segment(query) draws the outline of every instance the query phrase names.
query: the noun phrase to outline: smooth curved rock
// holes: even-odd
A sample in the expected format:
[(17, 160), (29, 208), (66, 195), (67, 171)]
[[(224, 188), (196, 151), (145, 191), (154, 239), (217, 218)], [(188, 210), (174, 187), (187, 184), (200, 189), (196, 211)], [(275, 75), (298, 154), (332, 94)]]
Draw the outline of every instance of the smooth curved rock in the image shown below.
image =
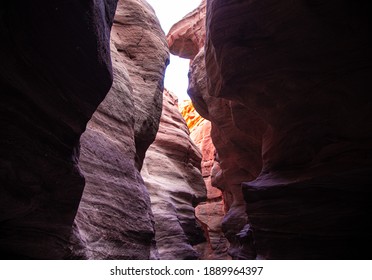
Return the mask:
[(79, 138), (85, 129), (86, 124), (111, 87), (112, 75), (109, 45), (110, 30), (117, 1), (113, 0), (67, 2), (55, 0), (40, 0), (36, 1), (14, 1), (0, 3), (0, 33), (2, 40), (0, 47), (0, 88), (2, 100), (0, 106), (0, 123), (1, 127), (0, 146), (0, 258), (45, 259), (58, 259), (64, 256), (68, 243), (68, 239), (83, 189), (84, 181), (76, 166), (79, 153)]
[(175, 55), (188, 59), (193, 59), (197, 54), (202, 46), (204, 46), (205, 40), (205, 24), (206, 4), (206, 0), (202, 0), (202, 1), (198, 8), (197, 8), (188, 14), (181, 20), (173, 25), (169, 31), (167, 37), (168, 44), (170, 47), (170, 52)]
[(160, 259), (196, 259), (200, 257), (198, 253), (193, 247), (205, 240), (202, 229), (195, 218), (195, 206), (206, 199), (206, 189), (200, 169), (201, 153), (190, 138), (187, 126), (178, 109), (178, 100), (170, 91), (164, 90), (163, 110), (158, 133), (154, 142), (147, 151), (143, 168), (141, 172), (151, 197), (152, 210), (154, 215), (157, 247)]
[(363, 222), (371, 219), (369, 207), (371, 177), (365, 174), (371, 171), (372, 158), (364, 156), (371, 153), (371, 131), (366, 130), (372, 123), (370, 90), (371, 60), (367, 39), (368, 29), (365, 1), (357, 4), (346, 1), (332, 1), (312, 3), (305, 1), (266, 2), (258, 1), (245, 2), (231, 1), (227, 6), (223, 0), (208, 1), (207, 11), (206, 70), (209, 81), (207, 94), (240, 103), (246, 112), (253, 112), (267, 124), (267, 130), (262, 136), (262, 170), (256, 181), (243, 183), (250, 225), (258, 257), (263, 258), (363, 258), (363, 245), (370, 244), (371, 236)]
[(168, 50), (165, 37), (153, 10), (144, 0), (119, 0), (112, 31), (112, 53), (114, 72), (114, 84), (104, 101), (100, 105), (90, 121), (81, 139), (81, 152), (79, 165), (86, 179), (86, 184), (75, 222), (70, 255), (69, 258), (97, 259), (150, 259), (150, 249), (154, 246), (154, 220), (152, 215), (149, 195), (140, 173), (140, 169), (146, 150), (155, 137), (160, 120), (164, 71), (168, 61)]
[[(241, 187), (243, 181), (253, 180), (259, 173), (261, 169), (261, 138), (266, 126), (264, 122), (253, 112), (248, 112), (241, 104), (224, 99), (208, 95), (208, 79), (205, 64), (204, 48), (201, 46), (197, 55), (191, 59), (193, 59), (190, 65), (189, 82), (188, 93), (197, 111), (205, 118), (211, 121), (211, 135), (218, 154), (218, 161), (214, 163), (213, 175), (211, 178), (212, 185), (222, 190), (224, 198), (224, 206), (226, 214), (222, 222), (222, 228), (230, 243), (229, 254), (234, 258), (251, 258), (251, 252), (242, 252), (242, 243), (238, 234), (248, 222), (245, 203)], [(175, 33), (170, 33), (167, 35), (171, 52), (182, 52), (182, 48), (176, 45), (171, 45), (172, 41), (170, 37), (194, 36), (191, 33), (179, 32), (178, 29), (173, 29)], [(178, 25), (182, 23), (187, 26), (187, 16)], [(187, 41), (189, 37), (183, 38)], [(202, 12), (199, 16), (203, 16)]]
[(366, 226), (371, 217), (369, 206), (371, 199), (371, 163), (371, 131), (367, 129), (372, 123), (370, 90), (371, 62), (368, 40), (368, 21), (366, 2), (332, 1), (311, 3), (307, 1), (234, 1), (208, 0), (207, 7), (205, 55), (202, 48), (191, 64), (189, 93), (197, 110), (212, 123), (212, 138), (218, 154), (218, 163), (213, 170), (214, 185), (220, 185), (224, 190), (226, 205), (229, 209), (223, 223), (224, 232), (231, 243), (230, 254), (235, 258), (300, 259), (356, 259), (365, 258), (363, 246), (370, 243), (371, 235)]
[(205, 202), (201, 202), (195, 209), (195, 216), (203, 226), (204, 231), (207, 238), (207, 242), (198, 245), (198, 249), (202, 254), (202, 259), (230, 259), (227, 253), (229, 245), (222, 231), (221, 225), (225, 212), (225, 206), (223, 194), (220, 190), (214, 187), (212, 183), (214, 174), (212, 170), (216, 167), (217, 163), (215, 157), (215, 148), (212, 142), (211, 135), (211, 123), (207, 120), (201, 117), (195, 110), (190, 100), (188, 100), (179, 105), (180, 110), (187, 124), (190, 131), (190, 137), (200, 150), (202, 155), (201, 167), (203, 178), (205, 182), (207, 190), (207, 199)]
[(251, 236), (246, 238), (251, 247), (257, 252), (257, 258), (266, 259), (370, 259), (365, 249), (370, 242), (369, 219), (371, 215), (370, 204), (371, 192), (369, 188), (371, 170), (367, 167), (348, 171), (336, 172), (304, 180), (292, 181), (286, 181), (280, 178), (266, 180), (261, 176), (253, 182), (243, 183), (248, 213), (250, 221)]
[(207, 77), (205, 69), (204, 54), (204, 48), (202, 48), (190, 65), (189, 85), (188, 92), (196, 108), (205, 117), (211, 121), (211, 135), (218, 154), (218, 159), (214, 166), (214, 174), (211, 178), (213, 186), (223, 190), (225, 208), (227, 212), (223, 220), (223, 230), (230, 243), (229, 254), (234, 258), (249, 258), (249, 253), (242, 253), (241, 247), (242, 247), (238, 233), (245, 227), (248, 218), (245, 212), (245, 203), (241, 189), (241, 182), (254, 179), (259, 173), (261, 169), (261, 139), (265, 126), (264, 122), (253, 113), (247, 111), (243, 106), (236, 102), (208, 95), (207, 86)]

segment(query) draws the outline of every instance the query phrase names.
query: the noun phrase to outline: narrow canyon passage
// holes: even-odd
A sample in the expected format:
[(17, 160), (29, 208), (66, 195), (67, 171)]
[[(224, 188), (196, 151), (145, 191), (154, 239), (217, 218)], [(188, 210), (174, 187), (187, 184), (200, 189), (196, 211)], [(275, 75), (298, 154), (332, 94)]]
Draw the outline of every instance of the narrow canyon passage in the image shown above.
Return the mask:
[[(200, 0), (194, 10), (184, 12), (165, 33), (157, 16), (161, 13), (150, 5), (155, 1), (137, 0), (99, 0), (68, 3), (58, 0), (39, 0), (38, 4), (15, 2), (0, 5), (0, 62), (0, 126), (0, 259), (7, 259), (292, 259), (369, 259), (366, 249), (371, 243), (372, 132), (371, 57), (366, 2), (355, 4), (342, 0), (311, 3), (307, 1), (248, 1)], [(170, 88), (163, 87), (166, 67), (173, 62), (170, 54), (189, 60), (187, 93), (191, 100), (185, 100)]]

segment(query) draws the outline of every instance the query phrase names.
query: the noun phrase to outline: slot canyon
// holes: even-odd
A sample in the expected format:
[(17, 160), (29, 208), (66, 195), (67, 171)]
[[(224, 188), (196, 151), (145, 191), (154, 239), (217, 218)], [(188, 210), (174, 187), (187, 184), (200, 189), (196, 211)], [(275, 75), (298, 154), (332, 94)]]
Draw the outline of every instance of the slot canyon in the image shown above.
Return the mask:
[[(83, 1), (38, 0), (34, 1), (5, 1), (0, 4), (0, 96), (0, 259), (168, 260), (205, 259), (211, 260), (370, 259), (368, 248), (372, 242), (371, 224), (372, 186), (372, 107), (370, 34), (367, 1), (250, 0), (203, 0), (195, 10), (187, 13), (165, 35), (153, 7), (144, 0), (89, 0)], [(180, 100), (175, 93), (164, 87), (164, 77), (171, 54), (189, 60), (188, 89), (189, 100)]]

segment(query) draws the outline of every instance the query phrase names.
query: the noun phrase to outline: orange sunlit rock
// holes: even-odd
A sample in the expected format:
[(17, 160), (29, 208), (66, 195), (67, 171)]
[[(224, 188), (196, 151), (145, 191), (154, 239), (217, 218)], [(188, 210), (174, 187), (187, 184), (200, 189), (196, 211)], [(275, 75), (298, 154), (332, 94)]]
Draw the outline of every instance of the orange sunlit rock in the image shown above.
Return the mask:
[(191, 101), (192, 100), (183, 100), (179, 105), (179, 109), (182, 115), (185, 120), (188, 127), (190, 131), (191, 132), (204, 121), (204, 118), (200, 116), (198, 112), (195, 109)]

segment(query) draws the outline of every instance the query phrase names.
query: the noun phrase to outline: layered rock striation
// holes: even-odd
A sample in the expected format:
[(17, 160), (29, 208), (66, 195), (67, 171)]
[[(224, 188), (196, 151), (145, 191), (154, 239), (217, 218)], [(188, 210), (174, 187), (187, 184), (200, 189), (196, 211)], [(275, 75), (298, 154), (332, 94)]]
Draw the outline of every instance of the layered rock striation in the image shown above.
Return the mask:
[(209, 96), (207, 88), (207, 77), (205, 69), (204, 49), (203, 47), (190, 65), (190, 75), (188, 92), (195, 107), (200, 113), (204, 117), (211, 120), (211, 129), (210, 133), (213, 143), (216, 148), (216, 158), (213, 168), (212, 185), (223, 191), (224, 201), (226, 214), (222, 222), (224, 234), (230, 242), (229, 253), (233, 258), (240, 258), (244, 259), (253, 257), (247, 251), (240, 249), (243, 247), (241, 239), (238, 235), (247, 222), (246, 205), (243, 195), (241, 185), (242, 182), (252, 180), (259, 174), (261, 166), (261, 136), (265, 128), (264, 123), (254, 113), (248, 112), (240, 103), (220, 98)]
[(40, 0), (36, 3), (28, 1), (1, 2), (0, 7), (0, 32), (2, 40), (0, 48), (0, 89), (1, 93), (0, 116), (1, 135), (0, 140), (0, 258), (13, 259), (58, 259), (64, 257), (71, 228), (84, 187), (84, 180), (77, 167), (79, 152), (79, 138), (85, 129), (86, 124), (111, 87), (112, 77), (109, 42), (110, 32), (117, 1), (109, 0), (69, 2), (54, 0)]
[[(205, 50), (200, 48), (191, 65), (189, 93), (198, 112), (212, 123), (212, 139), (217, 151), (221, 172), (217, 172), (215, 185), (223, 186), (229, 210), (223, 222), (223, 230), (231, 243), (230, 254), (235, 258), (297, 259), (358, 259), (366, 257), (363, 248), (370, 243), (371, 235), (367, 229), (371, 214), (370, 205), (371, 165), (371, 132), (368, 128), (372, 123), (370, 90), (371, 56), (368, 50), (368, 20), (365, 3), (353, 4), (346, 1), (309, 4), (305, 1), (266, 2), (258, 1), (232, 1), (213, 0), (207, 1)], [(170, 44), (171, 53), (182, 52), (182, 47)], [(182, 38), (186, 43), (190, 38)]]
[[(188, 92), (195, 108), (199, 112), (201, 116), (211, 121), (211, 134), (216, 151), (217, 156), (213, 166), (211, 181), (212, 186), (216, 187), (223, 191), (225, 211), (227, 212), (223, 220), (222, 225), (223, 230), (230, 243), (229, 254), (234, 258), (251, 258), (250, 254), (241, 249), (243, 245), (238, 234), (243, 229), (247, 222), (246, 206), (241, 187), (243, 181), (253, 180), (259, 173), (261, 168), (261, 144), (260, 137), (255, 135), (260, 135), (264, 129), (264, 126), (258, 118), (252, 113), (247, 113), (241, 104), (224, 99), (208, 95), (208, 83), (205, 62), (204, 47), (199, 45), (199, 51), (192, 59), (190, 66), (189, 83)], [(189, 21), (193, 22), (194, 19), (187, 16), (178, 23), (178, 25), (182, 24), (191, 31), (173, 34), (172, 31), (183, 30), (182, 28), (175, 29), (171, 29), (167, 37), (171, 52), (177, 55), (183, 48), (172, 44), (172, 38), (193, 34), (192, 30), (193, 26)], [(201, 29), (200, 32), (204, 32), (205, 37), (205, 29)], [(206, 3), (202, 2), (201, 7)], [(202, 12), (199, 16), (203, 16)]]
[[(371, 159), (368, 155), (371, 151), (371, 132), (365, 129), (372, 123), (370, 85), (367, 78), (371, 73), (371, 56), (367, 49), (368, 20), (363, 3), (353, 4), (346, 1), (308, 4), (304, 1), (278, 3), (274, 1), (264, 3), (256, 1), (247, 3), (235, 1), (226, 6), (222, 1), (209, 1), (207, 9), (206, 70), (209, 81), (208, 86), (208, 95), (225, 98), (241, 104), (265, 123), (267, 128), (262, 137), (262, 169), (258, 177), (252, 182), (243, 183), (251, 236), (258, 258), (361, 258), (363, 249), (370, 239), (366, 221), (371, 218), (370, 201)], [(233, 15), (237, 25), (230, 23)]]
[[(146, 151), (153, 141), (158, 130), (162, 107), (163, 75), (168, 61), (168, 47), (158, 21), (152, 8), (143, 0), (120, 0), (114, 17), (117, 2), (113, 1), (66, 5), (57, 1), (41, 3), (45, 10), (37, 10), (29, 5), (3, 4), (0, 11), (1, 33), (7, 40), (1, 47), (1, 56), (4, 68), (1, 69), (0, 84), (4, 97), (1, 107), (2, 138), (1, 143), (1, 181), (0, 250), (2, 258), (60, 259), (195, 259), (201, 256), (193, 247), (204, 240), (203, 232), (195, 218), (194, 207), (206, 197), (204, 182), (200, 173), (200, 153), (190, 139), (187, 128), (178, 110), (176, 98), (166, 91), (161, 126), (155, 142), (148, 152), (144, 170), (147, 188), (140, 173)], [(73, 30), (67, 32), (66, 26)], [(20, 28), (26, 28), (26, 34)], [(19, 16), (21, 21), (14, 21)]]
[(177, 97), (167, 90), (164, 90), (163, 110), (158, 133), (155, 140), (148, 150), (141, 173), (148, 189), (151, 200), (152, 210), (154, 215), (156, 235), (156, 243), (160, 259), (196, 259), (202, 257), (193, 247), (205, 240), (202, 228), (195, 218), (195, 207), (202, 201), (206, 200), (206, 189), (200, 169), (201, 155), (199, 150), (190, 138), (187, 126), (178, 109)]
[(140, 173), (146, 150), (154, 139), (158, 128), (162, 105), (163, 77), (168, 60), (168, 50), (165, 37), (153, 10), (144, 0), (119, 0), (112, 30), (111, 51), (114, 73), (114, 83), (109, 93), (93, 115), (81, 140), (81, 152), (79, 166), (86, 179), (86, 183), (83, 195), (75, 221), (69, 258), (98, 259), (149, 259), (154, 243), (154, 219), (151, 209), (150, 197)]
[(227, 253), (228, 247), (228, 243), (222, 232), (221, 224), (225, 213), (225, 206), (223, 192), (212, 185), (212, 181), (216, 178), (214, 176), (219, 165), (219, 164), (216, 160), (215, 148), (212, 142), (211, 135), (211, 122), (199, 116), (189, 99), (179, 105), (183, 117), (184, 117), (190, 131), (190, 137), (198, 148), (200, 149), (202, 155), (201, 166), (202, 174), (207, 190), (207, 199), (205, 202), (201, 202), (196, 208), (195, 215), (199, 221), (203, 226), (204, 231), (207, 238), (207, 242), (201, 243), (198, 248), (202, 255), (201, 259), (230, 259)]
[(202, 1), (198, 8), (197, 8), (188, 14), (181, 20), (173, 25), (169, 31), (167, 37), (167, 39), (169, 46), (172, 46), (171, 49), (172, 54), (179, 56), (186, 59), (193, 59), (205, 42), (205, 26), (206, 4), (206, 0), (202, 0)]
[[(116, 0), (106, 0), (70, 2), (54, 0), (33, 3), (15, 1), (0, 4), (0, 34), (3, 40), (0, 46), (0, 90), (2, 94), (0, 111), (0, 258), (13, 259), (169, 259), (226, 258), (226, 248), (233, 259), (364, 259), (372, 238), (370, 230), (372, 169), (372, 103), (370, 92), (371, 61), (368, 8), (365, 0), (354, 4), (349, 1), (239, 1), (207, 0), (174, 26), (168, 35), (168, 43), (172, 53), (191, 60), (189, 92), (195, 108), (208, 122), (194, 115), (189, 124), (194, 126), (191, 135), (197, 145), (190, 140), (186, 126), (177, 110), (176, 99), (167, 91), (162, 103), (163, 76), (168, 60), (167, 44), (153, 10), (144, 0), (120, 0), (115, 18)], [(162, 105), (164, 109), (158, 136), (145, 157), (146, 151), (155, 138), (159, 125)], [(207, 234), (208, 243), (204, 243), (198, 220)], [(194, 208), (207, 197), (207, 202), (199, 205), (194, 218)]]

